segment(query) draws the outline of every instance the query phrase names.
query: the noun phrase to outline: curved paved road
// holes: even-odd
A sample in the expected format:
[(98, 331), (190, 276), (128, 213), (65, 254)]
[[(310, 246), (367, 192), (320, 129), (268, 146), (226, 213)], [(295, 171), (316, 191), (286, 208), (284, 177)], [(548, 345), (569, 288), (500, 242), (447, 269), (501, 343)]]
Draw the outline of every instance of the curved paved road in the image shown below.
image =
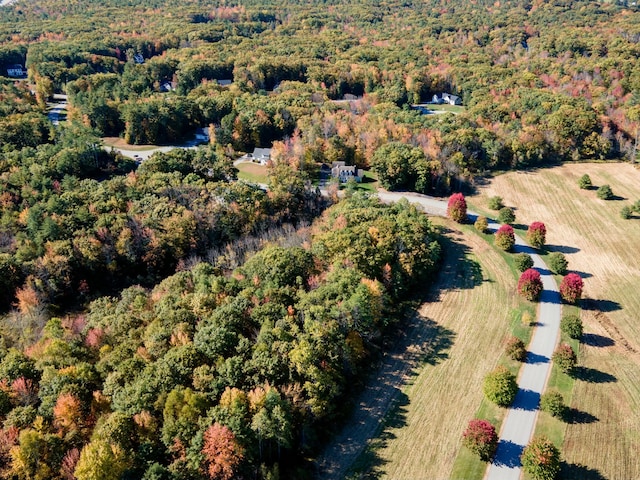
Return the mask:
[[(527, 359), (520, 372), (518, 380), (519, 390), (513, 405), (508, 411), (502, 425), (498, 447), (494, 461), (488, 466), (485, 480), (518, 480), (521, 476), (521, 467), (520, 456), (524, 448), (529, 442), (533, 434), (537, 418), (540, 397), (545, 388), (551, 369), (551, 357), (558, 341), (561, 313), (561, 303), (558, 288), (554, 278), (538, 254), (521, 239), (517, 236), (514, 251), (528, 253), (532, 256), (535, 268), (540, 272), (544, 289), (541, 295), (537, 316), (537, 320), (528, 349)], [(414, 193), (378, 192), (379, 198), (385, 202), (394, 202), (404, 198), (421, 206), (426, 213), (442, 216), (446, 215), (446, 201)], [(331, 455), (325, 454), (320, 472), (323, 478), (340, 478), (334, 475), (336, 471), (331, 469)], [(344, 445), (342, 451), (349, 450), (354, 462), (357, 455), (365, 447), (358, 448), (352, 444), (348, 450)], [(494, 231), (500, 226), (490, 221), (489, 228)], [(371, 421), (377, 424), (381, 419), (372, 417)], [(470, 212), (470, 217), (476, 216)], [(333, 452), (337, 451), (334, 445)]]

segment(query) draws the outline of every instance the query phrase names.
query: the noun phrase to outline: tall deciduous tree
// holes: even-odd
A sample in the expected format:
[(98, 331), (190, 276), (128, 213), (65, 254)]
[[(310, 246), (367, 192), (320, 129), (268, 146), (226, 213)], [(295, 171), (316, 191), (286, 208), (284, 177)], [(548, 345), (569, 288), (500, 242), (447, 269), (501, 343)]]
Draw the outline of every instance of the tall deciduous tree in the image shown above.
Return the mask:
[(206, 471), (209, 478), (213, 480), (230, 480), (235, 477), (237, 470), (243, 459), (244, 455), (243, 449), (230, 429), (216, 422), (207, 429), (204, 434), (204, 444), (202, 450), (207, 467)]
[(461, 193), (456, 193), (451, 195), (448, 201), (447, 210), (447, 214), (450, 218), (459, 223), (466, 221), (467, 215), (467, 206), (465, 196)]

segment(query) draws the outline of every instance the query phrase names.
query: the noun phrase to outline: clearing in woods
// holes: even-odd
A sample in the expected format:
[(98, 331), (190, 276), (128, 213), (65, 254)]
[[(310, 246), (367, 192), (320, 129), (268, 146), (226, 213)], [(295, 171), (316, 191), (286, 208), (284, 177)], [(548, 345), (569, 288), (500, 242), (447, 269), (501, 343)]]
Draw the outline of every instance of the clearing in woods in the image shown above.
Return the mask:
[[(621, 208), (640, 200), (640, 171), (629, 164), (572, 164), (529, 172), (514, 172), (496, 177), (471, 200), (480, 207), (487, 208), (488, 197), (500, 195), (506, 205), (516, 207), (517, 223), (526, 224), (539, 220), (547, 225), (547, 243), (552, 250), (565, 252), (569, 263), (569, 269), (583, 275), (585, 285), (582, 315), (586, 332), (581, 345), (580, 367), (570, 406), (581, 414), (582, 421), (566, 424), (562, 454), (573, 478), (596, 479), (623, 479), (640, 478), (640, 388), (640, 262), (637, 255), (640, 242), (640, 216), (637, 212), (632, 219), (625, 220), (620, 217)], [(596, 188), (609, 183), (616, 198), (607, 202), (596, 197)], [(593, 185), (591, 190), (579, 190), (578, 179), (585, 173), (590, 175)]]
[(371, 441), (352, 469), (349, 478), (434, 479), (449, 478), (457, 455), (461, 448), (461, 435), (469, 420), (474, 417), (483, 399), (482, 384), (484, 375), (494, 368), (504, 349), (503, 343), (510, 334), (510, 321), (518, 315), (519, 300), (515, 294), (515, 280), (513, 274), (500, 254), (476, 233), (462, 233), (456, 225), (444, 219), (434, 218), (434, 223), (443, 224), (449, 229), (445, 262), (433, 291), (439, 294), (420, 307), (420, 315), (452, 333), (453, 341), (445, 357), (436, 363), (427, 362), (415, 369), (412, 382), (400, 387), (395, 406), (382, 424), (382, 430)]

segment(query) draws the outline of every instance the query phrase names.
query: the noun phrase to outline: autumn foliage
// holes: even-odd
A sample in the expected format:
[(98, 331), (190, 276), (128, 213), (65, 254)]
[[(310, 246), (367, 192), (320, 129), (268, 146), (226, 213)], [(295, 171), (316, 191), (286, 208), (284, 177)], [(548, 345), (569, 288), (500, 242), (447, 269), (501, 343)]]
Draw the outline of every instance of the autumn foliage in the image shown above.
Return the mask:
[(235, 477), (235, 473), (243, 458), (243, 451), (232, 431), (227, 427), (216, 422), (207, 429), (204, 434), (204, 444), (202, 452), (206, 460), (208, 477), (213, 480), (230, 480)]
[(469, 422), (467, 429), (463, 432), (463, 445), (479, 456), (481, 460), (486, 461), (490, 460), (495, 453), (498, 442), (498, 436), (494, 426), (486, 420), (474, 419)]
[(551, 441), (543, 437), (540, 437), (533, 440), (524, 450), (521, 457), (521, 462), (526, 473), (535, 480), (552, 480), (556, 477), (560, 470), (560, 452)]
[(462, 193), (455, 193), (450, 196), (448, 201), (447, 212), (447, 216), (458, 223), (462, 223), (466, 220), (467, 216), (467, 206), (465, 198)]
[(527, 233), (527, 239), (530, 245), (536, 248), (541, 248), (545, 244), (546, 240), (546, 227), (544, 223), (540, 222), (533, 222), (529, 227)]
[(517, 287), (520, 294), (528, 300), (532, 301), (536, 301), (539, 297), (543, 289), (540, 273), (534, 269), (526, 269), (521, 275)]
[(495, 243), (501, 250), (508, 251), (512, 249), (515, 243), (515, 236), (513, 227), (507, 224), (503, 224), (497, 231), (495, 235)]
[(560, 293), (563, 300), (568, 303), (574, 304), (580, 300), (582, 295), (583, 289), (583, 281), (581, 277), (577, 274), (573, 273), (568, 273), (563, 279), (560, 286)]

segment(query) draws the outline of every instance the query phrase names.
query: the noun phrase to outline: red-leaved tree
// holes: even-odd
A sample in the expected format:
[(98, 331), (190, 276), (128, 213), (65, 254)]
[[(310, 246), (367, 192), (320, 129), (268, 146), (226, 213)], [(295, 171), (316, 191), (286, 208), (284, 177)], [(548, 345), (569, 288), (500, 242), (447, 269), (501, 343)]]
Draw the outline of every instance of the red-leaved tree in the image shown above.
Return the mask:
[(463, 433), (463, 445), (476, 454), (484, 461), (489, 461), (495, 453), (498, 442), (498, 437), (494, 426), (489, 422), (485, 420), (474, 419), (469, 422), (467, 429)]
[(537, 270), (529, 268), (522, 273), (518, 282), (518, 292), (528, 300), (533, 301), (538, 299), (543, 289), (543, 285), (541, 279), (540, 274)]
[(243, 449), (238, 443), (235, 436), (231, 430), (227, 427), (215, 422), (205, 431), (204, 438), (204, 443), (202, 451), (206, 461), (208, 477), (213, 480), (230, 480), (235, 477), (236, 469), (243, 458)]
[(529, 227), (527, 233), (527, 239), (530, 245), (536, 248), (541, 248), (545, 244), (546, 240), (546, 227), (544, 223), (540, 222), (533, 222)]
[(560, 286), (560, 293), (563, 300), (568, 303), (574, 304), (580, 300), (582, 295), (583, 289), (583, 281), (581, 277), (577, 274), (573, 273), (568, 273), (563, 279)]
[(458, 223), (462, 223), (466, 220), (467, 216), (467, 206), (465, 198), (462, 193), (455, 193), (450, 196), (448, 201), (447, 212), (447, 216)]
[(508, 251), (512, 249), (515, 243), (515, 236), (513, 227), (507, 224), (503, 224), (497, 231), (495, 235), (495, 245), (504, 251)]

